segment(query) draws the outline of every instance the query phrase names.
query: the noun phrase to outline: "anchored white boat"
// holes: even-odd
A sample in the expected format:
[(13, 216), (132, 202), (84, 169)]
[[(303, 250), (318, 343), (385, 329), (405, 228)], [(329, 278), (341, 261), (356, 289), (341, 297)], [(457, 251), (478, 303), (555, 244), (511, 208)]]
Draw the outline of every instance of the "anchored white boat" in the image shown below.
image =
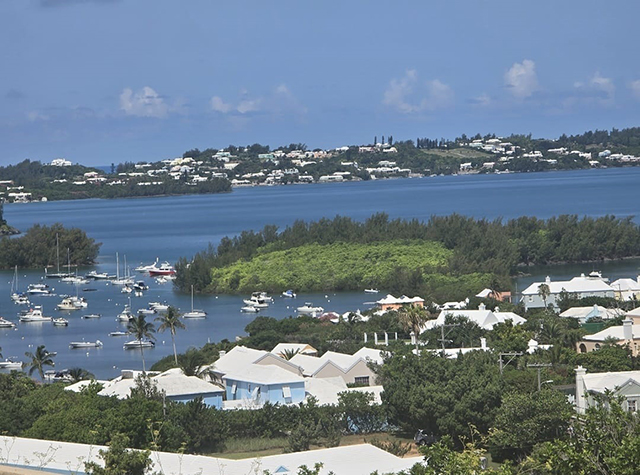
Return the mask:
[(207, 314), (204, 310), (198, 309), (194, 309), (194, 288), (192, 284), (191, 287), (191, 311), (183, 314), (183, 318), (206, 318)]
[(308, 302), (306, 302), (304, 306), (298, 307), (297, 310), (299, 314), (316, 316), (314, 315), (321, 314), (324, 310), (324, 308), (319, 306), (313, 306), (313, 304)]
[(48, 285), (40, 283), (38, 284), (29, 284), (27, 289), (27, 293), (33, 295), (51, 295), (51, 290), (50, 290)]
[(73, 349), (92, 348), (98, 348), (103, 346), (103, 343), (99, 340), (94, 341), (96, 342), (89, 342), (83, 341), (71, 342), (69, 343), (69, 347)]
[(101, 318), (101, 315), (99, 314), (86, 314), (88, 315), (84, 315), (80, 318), (87, 319), (94, 319)]
[(153, 341), (149, 340), (131, 340), (133, 341), (126, 342), (123, 346), (124, 349), (135, 349), (148, 348), (152, 348), (156, 345)]
[(41, 306), (34, 306), (34, 308), (25, 311), (21, 313), (19, 317), (19, 321), (24, 323), (43, 322), (52, 322), (52, 317), (43, 315)]
[(112, 275), (105, 272), (99, 274), (96, 270), (88, 272), (85, 276), (87, 278), (98, 280), (106, 280), (115, 279), (117, 275)]
[(109, 333), (109, 336), (114, 337), (127, 336), (131, 333), (123, 331), (114, 331)]
[(88, 307), (88, 304), (85, 298), (77, 297), (69, 296), (71, 297), (66, 297), (62, 299), (61, 303), (56, 306), (58, 310), (63, 310), (67, 311), (78, 310)]
[(371, 288), (372, 289), (365, 289), (364, 292), (366, 293), (375, 294), (379, 293), (379, 290)]
[(131, 311), (131, 307), (130, 304), (126, 304), (122, 312), (117, 316), (117, 320), (121, 321), (122, 322), (128, 322), (134, 319), (135, 318)]
[(14, 360), (10, 358), (3, 361), (0, 361), (0, 369), (17, 370), (21, 369), (23, 364), (22, 362)]
[(282, 291), (282, 296), (286, 298), (295, 298), (297, 294), (290, 289), (283, 292)]
[(54, 318), (52, 321), (54, 326), (68, 326), (69, 322), (67, 319), (60, 317), (58, 318)]
[(241, 312), (248, 313), (257, 313), (261, 310), (257, 307), (248, 305), (247, 306), (241, 307)]
[(166, 303), (154, 302), (149, 302), (149, 308), (154, 310), (158, 313), (159, 312), (163, 312), (167, 310), (168, 310), (169, 305), (165, 304)]
[(273, 298), (270, 296), (265, 292), (253, 292), (251, 297), (252, 299), (256, 299), (264, 302), (271, 303), (273, 302)]
[(159, 258), (156, 258), (156, 260), (153, 264), (147, 265), (140, 265), (134, 269), (136, 272), (140, 272), (144, 273), (157, 268), (157, 265), (159, 261)]
[(159, 276), (163, 276), (174, 275), (176, 271), (172, 265), (168, 262), (164, 262), (158, 267), (154, 267), (148, 271), (150, 276), (154, 277)]
[(4, 317), (0, 317), (0, 328), (11, 328), (15, 327), (15, 323), (12, 322), (3, 318)]

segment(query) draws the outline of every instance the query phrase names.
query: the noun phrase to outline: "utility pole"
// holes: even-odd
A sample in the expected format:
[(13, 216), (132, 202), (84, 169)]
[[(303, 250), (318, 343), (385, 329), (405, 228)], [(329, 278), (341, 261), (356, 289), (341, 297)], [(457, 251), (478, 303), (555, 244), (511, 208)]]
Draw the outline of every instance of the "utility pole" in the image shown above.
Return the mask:
[(526, 367), (533, 367), (537, 368), (538, 391), (541, 391), (541, 369), (544, 367), (549, 367), (553, 365), (550, 363), (531, 363), (526, 365), (528, 366)]
[[(509, 363), (515, 359), (515, 357), (523, 355), (523, 352), (501, 352), (499, 355), (500, 373), (502, 376), (503, 372), (504, 366), (509, 364)], [(509, 357), (509, 359), (505, 362), (507, 363), (503, 363), (503, 357)]]
[[(443, 324), (441, 327), (441, 338), (437, 340), (440, 341), (442, 345), (442, 357), (445, 357), (445, 344), (446, 342), (450, 342), (452, 340), (446, 340), (445, 337), (452, 331), (454, 327), (459, 326), (461, 325), (459, 324)], [(450, 327), (450, 329), (445, 333), (445, 327)]]

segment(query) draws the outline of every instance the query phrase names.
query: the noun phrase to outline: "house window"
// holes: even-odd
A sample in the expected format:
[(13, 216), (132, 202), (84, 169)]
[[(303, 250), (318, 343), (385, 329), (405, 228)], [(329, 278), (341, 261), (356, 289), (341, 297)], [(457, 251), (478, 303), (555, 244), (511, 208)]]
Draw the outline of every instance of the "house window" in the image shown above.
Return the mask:
[(282, 389), (283, 397), (286, 399), (291, 399), (292, 397), (291, 390), (289, 386), (283, 386)]
[(599, 350), (601, 348), (600, 344), (596, 343), (595, 346), (595, 350)]
[(354, 383), (357, 385), (368, 386), (369, 384), (369, 376), (366, 376), (362, 377), (355, 377), (354, 379)]
[(637, 410), (637, 400), (635, 399), (631, 399), (627, 400), (627, 408), (629, 412), (636, 412)]
[(232, 397), (235, 399), (236, 394), (237, 390), (237, 385), (235, 382), (232, 386), (231, 391)]
[(584, 344), (580, 344), (579, 349), (580, 349), (580, 353), (585, 353), (587, 352), (586, 345)]

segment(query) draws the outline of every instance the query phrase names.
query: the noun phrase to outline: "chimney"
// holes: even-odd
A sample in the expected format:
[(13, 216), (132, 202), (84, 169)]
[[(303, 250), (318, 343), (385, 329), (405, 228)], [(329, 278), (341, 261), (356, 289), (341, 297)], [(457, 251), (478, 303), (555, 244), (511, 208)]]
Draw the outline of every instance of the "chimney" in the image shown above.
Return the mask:
[(411, 344), (415, 346), (416, 345), (417, 337), (414, 331), (413, 330), (410, 334), (411, 340)]
[(386, 332), (384, 332), (384, 341), (385, 341), (384, 345), (387, 346), (388, 346), (389, 342), (388, 337), (388, 333)]
[(545, 281), (545, 283), (549, 284), (551, 281), (550, 276), (546, 276)]
[(220, 350), (219, 353), (219, 358), (221, 358), (225, 356), (226, 355), (226, 351), (224, 350)]
[(482, 350), (486, 350), (487, 348), (487, 342), (486, 338), (482, 337), (481, 339), (480, 337), (481, 348)]
[(623, 338), (628, 341), (634, 340), (633, 339), (633, 320), (632, 320), (627, 317), (622, 323), (623, 323)]
[(575, 370), (576, 378), (576, 388), (575, 401), (576, 411), (580, 414), (584, 414), (586, 410), (586, 390), (583, 377), (586, 375), (587, 369), (579, 365)]
[(486, 307), (484, 303), (480, 303), (479, 308), (478, 306), (479, 310), (486, 310)]

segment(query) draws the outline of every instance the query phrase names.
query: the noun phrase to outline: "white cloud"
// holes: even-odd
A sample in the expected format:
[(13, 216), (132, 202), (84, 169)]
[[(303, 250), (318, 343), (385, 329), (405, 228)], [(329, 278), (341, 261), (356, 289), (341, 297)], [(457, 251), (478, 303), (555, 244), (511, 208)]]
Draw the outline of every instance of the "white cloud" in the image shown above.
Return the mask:
[(535, 63), (530, 60), (526, 59), (519, 63), (514, 63), (504, 76), (504, 81), (505, 85), (513, 96), (519, 99), (525, 99), (531, 96), (538, 88), (538, 82), (535, 67)]
[(213, 96), (210, 101), (211, 109), (217, 112), (226, 113), (230, 112), (233, 108), (232, 104), (225, 103), (221, 97), (217, 96)]
[(629, 86), (631, 90), (632, 94), (636, 99), (640, 100), (640, 79), (638, 80), (632, 81)]
[(614, 104), (616, 88), (611, 78), (603, 77), (598, 71), (594, 75), (585, 82), (574, 82), (574, 94), (565, 101), (565, 105), (571, 105), (579, 103), (594, 103), (602, 105), (610, 105)]
[(32, 111), (25, 114), (27, 115), (27, 119), (31, 122), (42, 121), (46, 121), (50, 120), (50, 116), (37, 111)]
[(492, 100), (490, 96), (488, 94), (484, 93), (476, 97), (471, 101), (473, 105), (477, 106), (484, 107), (488, 106), (492, 104)]
[(451, 87), (437, 79), (426, 82), (427, 93), (427, 97), (421, 101), (421, 109), (432, 111), (434, 110), (448, 107), (452, 105), (454, 101), (454, 93)]
[(407, 96), (411, 95), (417, 82), (417, 72), (414, 70), (407, 70), (404, 77), (401, 79), (392, 79), (387, 89), (384, 93), (383, 104), (395, 109), (402, 113), (411, 113), (416, 112), (420, 109), (418, 106), (410, 104), (407, 100)]
[(290, 114), (303, 115), (307, 113), (307, 108), (296, 98), (287, 85), (281, 84), (270, 92), (261, 96), (251, 97), (249, 91), (243, 88), (239, 92), (239, 98), (237, 103), (229, 102), (225, 102), (221, 97), (217, 96), (212, 97), (210, 101), (211, 109), (222, 114), (246, 115), (254, 112), (258, 112), (271, 115), (283, 115)]
[(448, 107), (452, 105), (454, 101), (454, 93), (451, 87), (437, 79), (432, 80), (422, 84), (418, 81), (418, 73), (414, 70), (407, 70), (403, 78), (399, 79), (395, 78), (391, 80), (387, 89), (384, 93), (382, 104), (389, 106), (399, 112), (407, 114), (425, 111), (432, 111)]
[(128, 115), (140, 117), (144, 117), (163, 118), (167, 117), (170, 109), (161, 96), (154, 90), (150, 87), (146, 86), (135, 93), (131, 88), (125, 88), (120, 96), (120, 108)]

